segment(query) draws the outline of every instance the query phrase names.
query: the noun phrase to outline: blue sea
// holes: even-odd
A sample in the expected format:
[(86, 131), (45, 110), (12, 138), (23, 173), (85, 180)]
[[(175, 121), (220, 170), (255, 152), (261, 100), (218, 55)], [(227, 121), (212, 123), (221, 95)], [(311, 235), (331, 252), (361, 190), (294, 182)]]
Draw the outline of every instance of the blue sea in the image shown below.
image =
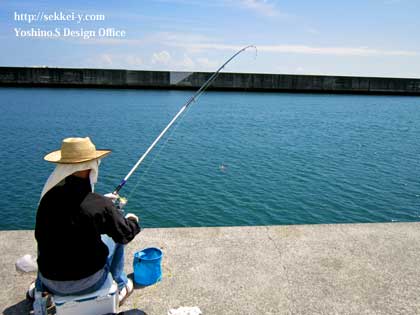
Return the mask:
[[(221, 92), (206, 92), (189, 110), (147, 158), (121, 191), (121, 195), (128, 197), (126, 211), (138, 214), (144, 227), (216, 226), (420, 221), (420, 97)], [(90, 136), (98, 148), (110, 148), (114, 152), (102, 161), (98, 183), (95, 188), (98, 193), (111, 192), (194, 91), (19, 88), (0, 88), (0, 170), (1, 212), (0, 229), (33, 229), (40, 190), (55, 166), (42, 160), (45, 154), (60, 147), (62, 138), (72, 136)]]

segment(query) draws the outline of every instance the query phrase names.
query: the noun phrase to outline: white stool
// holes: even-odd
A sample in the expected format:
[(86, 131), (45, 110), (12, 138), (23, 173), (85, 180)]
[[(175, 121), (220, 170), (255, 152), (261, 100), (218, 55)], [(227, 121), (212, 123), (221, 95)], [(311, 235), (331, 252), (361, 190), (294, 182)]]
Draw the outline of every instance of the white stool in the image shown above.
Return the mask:
[(53, 297), (56, 308), (56, 315), (98, 315), (110, 313), (117, 313), (118, 301), (118, 286), (113, 280), (110, 272), (104, 284), (98, 291), (84, 295), (74, 296), (64, 296), (54, 295)]

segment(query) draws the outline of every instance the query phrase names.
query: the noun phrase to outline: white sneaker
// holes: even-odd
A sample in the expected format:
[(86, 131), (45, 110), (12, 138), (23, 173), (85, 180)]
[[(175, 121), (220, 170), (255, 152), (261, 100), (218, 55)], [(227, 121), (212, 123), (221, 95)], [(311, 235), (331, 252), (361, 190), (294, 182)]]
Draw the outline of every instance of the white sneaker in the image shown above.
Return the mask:
[(28, 288), (26, 295), (26, 297), (28, 300), (32, 300), (33, 301), (35, 297), (35, 282), (36, 281), (32, 282)]
[(120, 307), (131, 294), (133, 291), (134, 287), (133, 283), (131, 279), (128, 279), (128, 281), (126, 285), (119, 293), (119, 305)]

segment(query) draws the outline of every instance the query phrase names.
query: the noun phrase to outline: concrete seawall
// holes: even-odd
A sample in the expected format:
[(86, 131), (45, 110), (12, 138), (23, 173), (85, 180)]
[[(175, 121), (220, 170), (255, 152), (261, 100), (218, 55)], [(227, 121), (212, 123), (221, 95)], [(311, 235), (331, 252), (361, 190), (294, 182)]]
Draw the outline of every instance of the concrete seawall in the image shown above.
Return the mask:
[[(0, 67), (0, 86), (25, 86), (70, 87), (113, 88), (143, 88), (174, 89), (198, 89), (213, 73), (195, 72), (142, 71), (124, 70), (52, 68)], [(334, 76), (307, 75), (264, 74), (242, 73), (221, 73), (209, 89), (218, 90), (245, 91), (286, 92), (331, 93), (370, 94), (403, 95), (420, 95), (420, 79), (389, 78)]]
[[(183, 306), (199, 306), (204, 314), (413, 314), (420, 314), (420, 223), (390, 223), (382, 224), (315, 225), (250, 227), (149, 229), (144, 230), (126, 249), (126, 269), (128, 273), (132, 272), (132, 259), (134, 251), (151, 246), (163, 248), (163, 280), (154, 286), (136, 289), (122, 310), (139, 309), (149, 314), (167, 314), (168, 309)], [(32, 231), (2, 231), (0, 235), (0, 248), (2, 253), (0, 278), (3, 285), (0, 295), (0, 306), (4, 315), (25, 314), (29, 305), (24, 299), (26, 286), (34, 279), (35, 274), (19, 274), (13, 265), (17, 259), (27, 253), (35, 255), (36, 247)]]

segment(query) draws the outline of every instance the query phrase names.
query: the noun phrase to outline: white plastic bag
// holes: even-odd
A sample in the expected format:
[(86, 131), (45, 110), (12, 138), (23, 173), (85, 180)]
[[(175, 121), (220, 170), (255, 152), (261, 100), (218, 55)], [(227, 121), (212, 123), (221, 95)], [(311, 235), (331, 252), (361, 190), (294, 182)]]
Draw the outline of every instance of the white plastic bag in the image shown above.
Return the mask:
[(26, 254), (18, 259), (15, 264), (16, 270), (27, 273), (31, 272), (35, 272), (39, 269), (38, 268), (36, 260), (32, 255)]

